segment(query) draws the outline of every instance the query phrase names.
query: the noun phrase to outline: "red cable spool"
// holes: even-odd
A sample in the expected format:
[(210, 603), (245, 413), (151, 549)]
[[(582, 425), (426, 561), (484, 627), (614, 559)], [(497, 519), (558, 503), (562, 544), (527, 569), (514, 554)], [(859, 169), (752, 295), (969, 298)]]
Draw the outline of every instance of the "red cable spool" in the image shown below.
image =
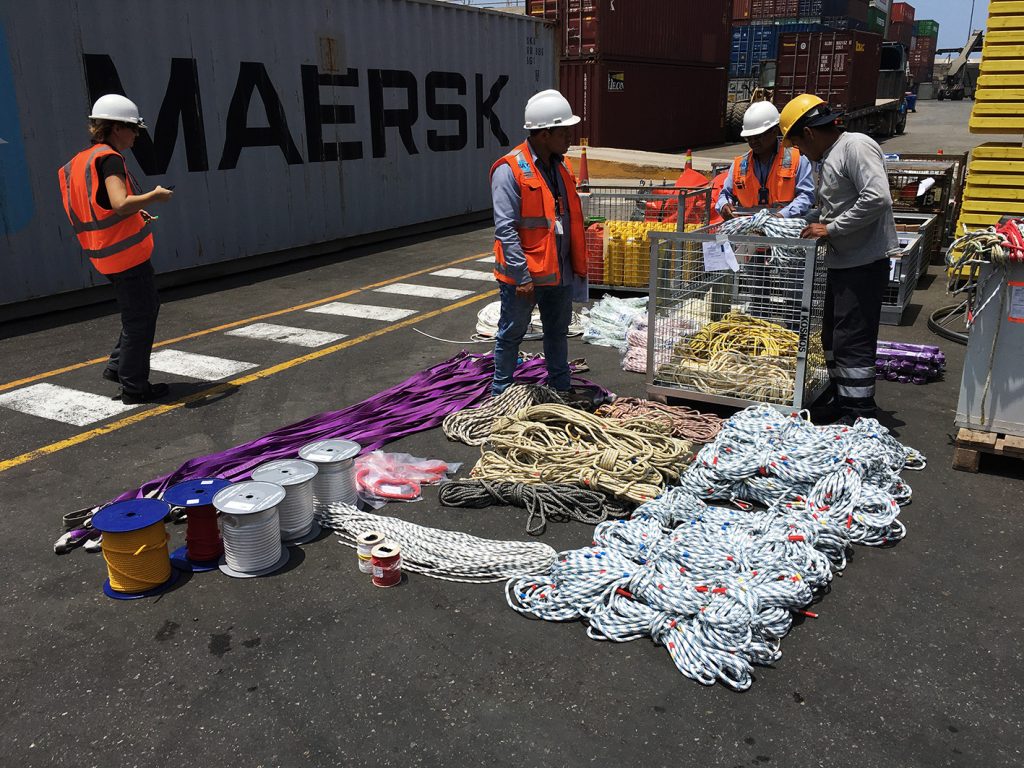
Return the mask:
[(181, 482), (170, 488), (163, 495), (163, 500), (186, 511), (187, 527), (185, 537), (186, 544), (171, 553), (171, 564), (182, 570), (200, 572), (216, 569), (218, 560), (223, 553), (223, 545), (218, 524), (218, 513), (212, 502), (214, 495), (223, 488), (231, 484), (228, 480), (217, 478), (199, 478)]
[(372, 574), (372, 581), (375, 586), (382, 587), (390, 587), (398, 584), (401, 580), (401, 556), (400, 545), (392, 542), (387, 542), (375, 546), (371, 552)]

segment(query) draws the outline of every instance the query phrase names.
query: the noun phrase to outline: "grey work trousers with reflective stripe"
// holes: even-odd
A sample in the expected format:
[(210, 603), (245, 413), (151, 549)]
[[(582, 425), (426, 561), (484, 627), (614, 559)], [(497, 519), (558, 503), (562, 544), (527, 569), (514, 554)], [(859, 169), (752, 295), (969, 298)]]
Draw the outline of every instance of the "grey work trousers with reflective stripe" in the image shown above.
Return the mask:
[(831, 382), (835, 389), (840, 410), (858, 416), (875, 416), (875, 362), (882, 302), (888, 279), (889, 265), (888, 257), (866, 265), (845, 269), (829, 269), (827, 275), (822, 332), (822, 342)]
[(144, 393), (149, 389), (150, 361), (160, 303), (151, 262), (147, 261), (122, 272), (106, 276), (114, 286), (122, 324), (121, 333), (106, 365), (107, 370), (117, 375), (123, 389), (132, 393)]

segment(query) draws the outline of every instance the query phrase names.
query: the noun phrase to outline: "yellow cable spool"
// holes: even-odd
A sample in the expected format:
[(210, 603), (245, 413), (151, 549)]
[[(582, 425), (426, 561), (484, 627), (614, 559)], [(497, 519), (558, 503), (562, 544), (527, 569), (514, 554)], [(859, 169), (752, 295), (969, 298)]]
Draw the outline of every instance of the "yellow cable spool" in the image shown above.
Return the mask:
[(170, 511), (170, 504), (160, 500), (143, 498), (116, 502), (93, 515), (92, 526), (103, 533), (101, 545), (109, 576), (104, 586), (104, 593), (115, 599), (131, 599), (150, 596), (161, 593), (176, 581), (177, 573), (171, 566), (168, 550), (169, 537), (164, 526), (164, 520)]

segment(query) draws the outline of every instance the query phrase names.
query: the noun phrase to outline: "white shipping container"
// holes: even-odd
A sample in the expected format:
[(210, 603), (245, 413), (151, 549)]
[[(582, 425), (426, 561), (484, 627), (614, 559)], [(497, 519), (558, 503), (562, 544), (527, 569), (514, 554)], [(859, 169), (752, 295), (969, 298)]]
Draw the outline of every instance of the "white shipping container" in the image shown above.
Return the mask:
[(106, 92), (122, 92), (137, 103), (149, 127), (126, 157), (143, 190), (175, 184), (174, 200), (156, 207), (154, 266), (163, 273), (258, 256), (274, 261), (331, 249), (346, 239), (489, 210), (488, 170), (495, 159), (523, 139), (522, 109), (531, 94), (555, 85), (554, 26), (533, 18), (426, 0), (136, 0), (128, 4), (96, 0), (37, 0), (0, 5), (0, 256), (5, 279), (0, 284), (0, 306), (106, 283), (84, 258), (61, 205), (56, 170), (88, 144), (87, 118), (93, 99)]

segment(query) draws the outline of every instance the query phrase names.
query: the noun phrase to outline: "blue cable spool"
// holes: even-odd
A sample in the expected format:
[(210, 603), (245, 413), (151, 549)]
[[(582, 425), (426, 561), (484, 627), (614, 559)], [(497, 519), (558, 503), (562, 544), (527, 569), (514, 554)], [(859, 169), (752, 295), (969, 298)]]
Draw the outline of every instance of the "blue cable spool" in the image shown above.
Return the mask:
[[(185, 509), (187, 515), (192, 510), (202, 509), (216, 515), (216, 510), (213, 506), (213, 497), (221, 489), (231, 484), (230, 481), (219, 478), (195, 478), (178, 483), (165, 491), (161, 497), (172, 506)], [(174, 550), (171, 554), (172, 565), (182, 571), (199, 573), (217, 569), (220, 555), (206, 561), (196, 561), (188, 558), (188, 548), (187, 544)]]
[[(163, 521), (170, 512), (170, 506), (167, 502), (155, 499), (139, 498), (114, 503), (98, 511), (92, 518), (92, 526), (104, 534), (116, 534), (129, 533), (147, 528)], [(171, 588), (178, 580), (179, 572), (172, 566), (168, 580), (152, 589), (141, 592), (120, 592), (113, 588), (108, 577), (103, 586), (104, 594), (111, 598), (121, 600), (132, 600), (159, 595)]]

